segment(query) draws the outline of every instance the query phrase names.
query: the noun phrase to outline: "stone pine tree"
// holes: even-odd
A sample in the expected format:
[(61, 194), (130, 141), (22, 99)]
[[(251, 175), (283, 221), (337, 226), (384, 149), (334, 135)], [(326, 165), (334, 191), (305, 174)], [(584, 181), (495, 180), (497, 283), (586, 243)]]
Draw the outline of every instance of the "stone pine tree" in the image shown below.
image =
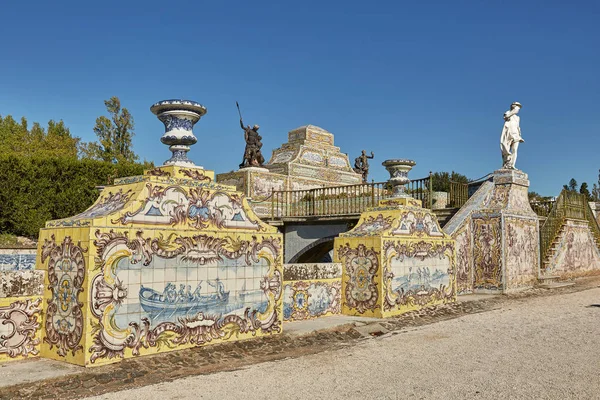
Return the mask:
[(599, 169), (598, 181), (597, 185), (595, 182), (593, 185), (592, 193), (593, 201), (600, 202), (600, 171)]
[(133, 117), (126, 108), (121, 107), (121, 103), (118, 97), (111, 97), (109, 100), (103, 101), (109, 113), (109, 117), (101, 116), (96, 119), (94, 130), (98, 138), (98, 142), (87, 143), (80, 146), (80, 153), (83, 158), (88, 158), (97, 159), (110, 162), (135, 162), (139, 157), (133, 152), (132, 139), (134, 135), (134, 121)]
[(588, 186), (587, 182), (583, 182), (580, 187), (579, 192), (581, 194), (585, 196), (588, 202), (589, 201), (593, 201), (593, 199), (591, 194), (588, 188)]

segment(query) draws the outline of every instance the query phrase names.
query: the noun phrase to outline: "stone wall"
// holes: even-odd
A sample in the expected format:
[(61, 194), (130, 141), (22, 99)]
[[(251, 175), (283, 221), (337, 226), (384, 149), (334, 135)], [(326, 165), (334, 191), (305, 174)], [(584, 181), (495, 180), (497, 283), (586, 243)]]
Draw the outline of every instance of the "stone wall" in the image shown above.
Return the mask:
[(329, 316), (341, 313), (341, 289), (342, 285), (341, 278), (341, 263), (308, 263), (306, 264), (284, 264), (283, 317), (286, 322), (303, 320)]

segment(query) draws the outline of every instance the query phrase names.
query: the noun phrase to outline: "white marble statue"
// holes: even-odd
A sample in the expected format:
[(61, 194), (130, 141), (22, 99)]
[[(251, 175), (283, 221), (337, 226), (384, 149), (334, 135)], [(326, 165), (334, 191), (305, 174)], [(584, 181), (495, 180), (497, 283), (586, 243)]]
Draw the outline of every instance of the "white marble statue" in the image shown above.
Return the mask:
[(513, 102), (511, 106), (510, 110), (504, 113), (504, 118), (505, 122), (503, 128), (501, 136), (500, 143), (503, 161), (503, 168), (510, 169), (515, 169), (515, 166), (519, 144), (524, 141), (521, 136), (521, 132), (519, 124), (521, 118), (517, 115), (522, 106), (519, 102)]

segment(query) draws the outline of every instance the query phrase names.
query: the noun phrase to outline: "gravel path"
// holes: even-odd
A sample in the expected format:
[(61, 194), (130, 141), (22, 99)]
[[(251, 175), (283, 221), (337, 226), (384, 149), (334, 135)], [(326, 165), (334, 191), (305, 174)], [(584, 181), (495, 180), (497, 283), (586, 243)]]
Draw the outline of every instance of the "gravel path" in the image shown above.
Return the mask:
[(241, 370), (197, 376), (91, 398), (100, 399), (145, 398), (150, 399), (215, 399), (228, 398), (261, 399), (275, 398), (280, 399), (497, 399), (600, 399), (600, 308), (588, 306), (600, 302), (600, 288), (564, 295), (527, 298), (505, 303), (500, 309), (462, 317), (366, 340), (353, 347), (275, 362), (253, 365)]

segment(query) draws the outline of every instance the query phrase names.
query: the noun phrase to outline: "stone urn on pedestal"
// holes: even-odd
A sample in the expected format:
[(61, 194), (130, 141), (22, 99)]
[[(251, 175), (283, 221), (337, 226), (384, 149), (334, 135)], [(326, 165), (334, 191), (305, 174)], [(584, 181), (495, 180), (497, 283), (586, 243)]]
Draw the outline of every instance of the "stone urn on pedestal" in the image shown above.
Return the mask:
[(150, 109), (165, 126), (165, 132), (160, 140), (163, 144), (168, 145), (172, 155), (170, 159), (164, 162), (165, 167), (171, 165), (185, 167), (192, 167), (201, 168), (188, 159), (187, 154), (191, 146), (198, 141), (193, 132), (193, 127), (207, 111), (204, 106), (194, 101), (175, 99), (173, 100), (163, 100), (152, 105)]
[(392, 186), (392, 195), (387, 199), (411, 199), (411, 196), (407, 193), (405, 185), (411, 182), (407, 175), (417, 162), (412, 160), (402, 159), (391, 159), (383, 162), (382, 164), (390, 174), (389, 182)]

